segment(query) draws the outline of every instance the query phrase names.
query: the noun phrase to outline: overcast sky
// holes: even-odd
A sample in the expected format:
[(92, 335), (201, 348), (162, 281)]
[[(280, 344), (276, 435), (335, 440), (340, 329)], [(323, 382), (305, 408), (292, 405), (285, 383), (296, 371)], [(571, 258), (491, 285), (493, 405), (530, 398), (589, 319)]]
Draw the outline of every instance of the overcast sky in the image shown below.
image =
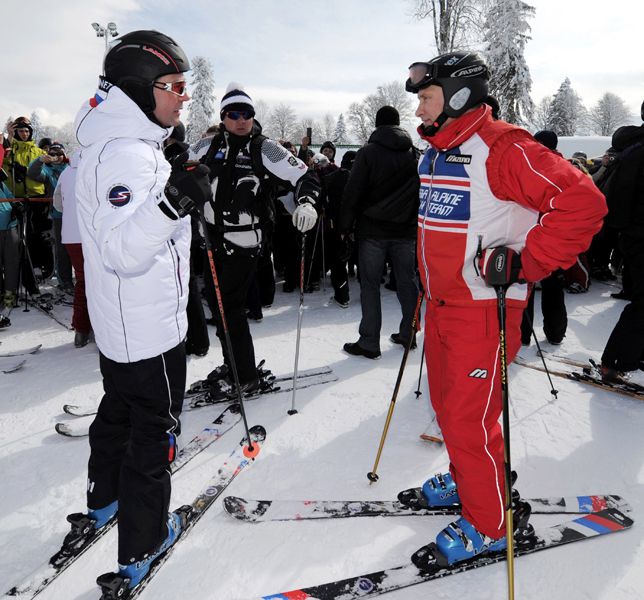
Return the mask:
[[(1, 0), (3, 54), (0, 64), (3, 85), (0, 100), (0, 121), (38, 110), (44, 123), (59, 126), (71, 120), (81, 103), (94, 93), (104, 50), (104, 41), (97, 38), (90, 23), (115, 21), (121, 34), (136, 29), (157, 29), (177, 39), (189, 56), (204, 55), (213, 62), (216, 84), (216, 96), (220, 99), (229, 80), (241, 81), (255, 100), (263, 99), (270, 104), (285, 102), (296, 108), (298, 115), (319, 118), (328, 112), (335, 118), (352, 102), (360, 100), (382, 83), (406, 78), (408, 65), (415, 60), (426, 60), (435, 55), (431, 21), (413, 21), (408, 0), (210, 0), (171, 1), (167, 0), (65, 0), (54, 4), (31, 0), (27, 16), (24, 0)], [(533, 39), (527, 45), (526, 58), (533, 80), (532, 96), (536, 104), (543, 96), (554, 94), (566, 76), (589, 108), (606, 90), (620, 95), (636, 115), (644, 98), (644, 66), (641, 31), (644, 14), (644, 3), (639, 0), (587, 0), (578, 3), (559, 0), (528, 0), (537, 10), (531, 22)]]

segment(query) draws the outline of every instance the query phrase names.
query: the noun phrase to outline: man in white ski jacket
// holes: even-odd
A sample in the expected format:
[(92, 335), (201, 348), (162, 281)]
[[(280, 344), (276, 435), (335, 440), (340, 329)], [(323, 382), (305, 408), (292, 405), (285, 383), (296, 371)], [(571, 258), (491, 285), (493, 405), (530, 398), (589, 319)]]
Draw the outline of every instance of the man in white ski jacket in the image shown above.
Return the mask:
[(150, 563), (175, 541), (183, 523), (177, 513), (168, 513), (170, 498), (170, 463), (174, 460), (186, 375), (184, 339), (188, 328), (186, 315), (191, 231), (188, 206), (205, 202), (210, 192), (205, 166), (191, 172), (175, 162), (171, 168), (163, 156), (163, 142), (179, 122), (182, 105), (189, 99), (184, 72), (191, 68), (184, 52), (171, 38), (155, 31), (136, 31), (118, 38), (105, 56), (104, 74), (96, 94), (79, 112), (74, 125), (82, 153), (77, 179), (77, 209), (84, 255), (88, 306), (98, 348), (105, 393), (90, 431), (90, 452), (87, 495), (88, 516), (97, 530), (118, 515), (119, 538), (118, 553), (119, 573), (112, 576), (131, 589), (149, 572)]

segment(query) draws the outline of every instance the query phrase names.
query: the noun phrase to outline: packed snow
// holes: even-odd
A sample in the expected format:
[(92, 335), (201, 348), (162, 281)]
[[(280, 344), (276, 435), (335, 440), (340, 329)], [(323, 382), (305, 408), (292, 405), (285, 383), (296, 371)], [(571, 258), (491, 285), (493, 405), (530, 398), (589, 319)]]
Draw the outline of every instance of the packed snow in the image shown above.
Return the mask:
[[(418, 381), (422, 343), (410, 354), (378, 471), (381, 480), (370, 486), (366, 475), (372, 469), (402, 357), (402, 349), (387, 340), (401, 318), (395, 294), (383, 288), (382, 358), (376, 361), (345, 355), (341, 344), (356, 340), (360, 312), (358, 283), (351, 279), (352, 304), (345, 310), (328, 301), (332, 288), (305, 296), (300, 362), (301, 370), (329, 364), (340, 378), (336, 382), (301, 390), (295, 396), (297, 415), (287, 416), (293, 396), (289, 393), (271, 395), (246, 404), (250, 425), (263, 424), (269, 434), (258, 459), (231, 484), (226, 494), (258, 499), (395, 499), (399, 490), (420, 485), (427, 476), (446, 469), (448, 462), (445, 449), (418, 439), (428, 420), (428, 398), (424, 373), (420, 399), (413, 394)], [(83, 510), (88, 440), (63, 437), (54, 432), (54, 423), (74, 419), (62, 413), (62, 404), (92, 404), (101, 399), (101, 384), (96, 345), (74, 349), (73, 334), (36, 309), (24, 313), (21, 306), (11, 313), (12, 326), (0, 333), (0, 352), (44, 344), (19, 372), (0, 375), (2, 493), (0, 497), (0, 594), (21, 581), (58, 549), (67, 529), (66, 514)], [(415, 550), (433, 539), (451, 517), (408, 517), (244, 524), (229, 517), (218, 500), (190, 532), (140, 597), (144, 599), (248, 599), (404, 564)], [(606, 493), (620, 494), (631, 502), (635, 520), (644, 508), (644, 402), (555, 377), (559, 398), (552, 397), (545, 374), (512, 364), (510, 370), (512, 466), (519, 472), (517, 487), (525, 497)], [(637, 524), (629, 531), (524, 557), (515, 562), (516, 597), (525, 600), (632, 600), (643, 597), (644, 535)], [(577, 359), (598, 358), (624, 303), (609, 296), (619, 288), (595, 282), (588, 294), (568, 295), (569, 332), (558, 352)], [(299, 295), (278, 292), (262, 323), (251, 323), (258, 359), (267, 358), (266, 366), (279, 374), (293, 370)], [(507, 597), (506, 564), (501, 564), (406, 589), (384, 596), (393, 600), (470, 598), (496, 600)], [(97, 600), (96, 575), (116, 568), (116, 533), (115, 528), (38, 597), (43, 600)], [(192, 501), (244, 433), (239, 424), (173, 477), (172, 508)], [(224, 408), (217, 406), (184, 412), (182, 437), (185, 444)], [(217, 340), (211, 327), (212, 349), (206, 357), (188, 360), (188, 381), (201, 378), (222, 361)], [(533, 525), (546, 525), (567, 519), (560, 515), (534, 515)], [(522, 348), (522, 356), (534, 357), (535, 347)], [(69, 319), (71, 309), (60, 306), (61, 315)], [(537, 335), (543, 338), (537, 315)]]

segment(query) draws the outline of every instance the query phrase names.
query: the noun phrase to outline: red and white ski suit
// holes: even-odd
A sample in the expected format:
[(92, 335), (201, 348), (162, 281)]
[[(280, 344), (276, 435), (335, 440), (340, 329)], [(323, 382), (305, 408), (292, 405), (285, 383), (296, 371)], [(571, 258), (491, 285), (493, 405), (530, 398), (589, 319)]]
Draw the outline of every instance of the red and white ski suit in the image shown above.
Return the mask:
[[(450, 472), (457, 483), (464, 516), (481, 532), (495, 539), (504, 534), (504, 494), (503, 439), (499, 419), (502, 409), (499, 370), (499, 329), (496, 294), (479, 276), (477, 253), (490, 247), (507, 246), (521, 253), (523, 277), (530, 282), (538, 281), (557, 268), (568, 268), (585, 249), (601, 226), (606, 210), (605, 199), (589, 178), (535, 140), (527, 131), (501, 121), (494, 121), (488, 106), (480, 106), (444, 126), (435, 136), (425, 138), (432, 145), (419, 162), (419, 174), (421, 179), (417, 248), (419, 268), (427, 298), (425, 345), (430, 395), (450, 458)], [(513, 284), (507, 291), (506, 339), (508, 364), (520, 348), (520, 323), (528, 292), (527, 284)]]

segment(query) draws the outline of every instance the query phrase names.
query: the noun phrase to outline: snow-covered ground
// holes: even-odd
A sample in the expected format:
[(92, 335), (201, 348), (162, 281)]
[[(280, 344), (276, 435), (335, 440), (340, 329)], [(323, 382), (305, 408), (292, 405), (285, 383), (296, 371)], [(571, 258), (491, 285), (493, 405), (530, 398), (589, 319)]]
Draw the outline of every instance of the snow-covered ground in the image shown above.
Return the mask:
[[(343, 354), (342, 343), (356, 340), (360, 312), (357, 285), (352, 279), (352, 304), (346, 311), (329, 302), (330, 289), (305, 296), (300, 369), (329, 364), (340, 378), (337, 382), (299, 391), (296, 400), (299, 415), (286, 416), (291, 404), (291, 393), (270, 396), (247, 404), (250, 424), (264, 424), (269, 434), (259, 459), (236, 479), (226, 493), (251, 498), (312, 499), (394, 499), (399, 490), (419, 485), (425, 477), (446, 468), (446, 450), (418, 440), (428, 415), (426, 383), (420, 400), (415, 397), (421, 349), (411, 353), (379, 469), (380, 482), (369, 486), (366, 474), (371, 471), (403, 352), (387, 340), (400, 316), (394, 293), (383, 289), (382, 359), (376, 362)], [(0, 352), (43, 343), (20, 372), (0, 376), (0, 476), (0, 593), (23, 579), (57, 549), (67, 529), (65, 514), (83, 510), (88, 440), (63, 438), (53, 431), (55, 421), (70, 419), (61, 410), (64, 403), (92, 403), (101, 397), (101, 386), (96, 345), (74, 349), (72, 334), (38, 311), (13, 310), (11, 328), (0, 332)], [(226, 516), (219, 500), (184, 540), (142, 595), (142, 599), (247, 599), (402, 564), (419, 547), (434, 539), (450, 517), (349, 519), (308, 522), (245, 524)], [(557, 378), (559, 398), (553, 400), (544, 374), (514, 365), (510, 369), (513, 467), (520, 473), (517, 488), (526, 496), (616, 493), (630, 500), (636, 520), (644, 508), (644, 403)], [(644, 597), (644, 537), (638, 524), (626, 532), (537, 554), (516, 561), (516, 597), (525, 600), (632, 600)], [(598, 357), (624, 303), (609, 297), (617, 288), (595, 282), (589, 294), (567, 295), (570, 329), (560, 352), (576, 358)], [(258, 356), (276, 373), (292, 371), (299, 295), (278, 293), (262, 324), (251, 324)], [(505, 563), (388, 594), (391, 600), (471, 598), (493, 600), (507, 597)], [(95, 576), (116, 566), (116, 538), (114, 530), (40, 595), (41, 600), (94, 600), (99, 596)], [(173, 479), (173, 507), (191, 501), (243, 433), (239, 425), (180, 471)], [(184, 443), (220, 412), (222, 408), (210, 407), (184, 413)], [(200, 378), (222, 361), (212, 329), (213, 348), (207, 357), (189, 360), (188, 380)], [(561, 516), (536, 516), (534, 524), (558, 522)], [(534, 352), (534, 347), (521, 350), (525, 356)]]

